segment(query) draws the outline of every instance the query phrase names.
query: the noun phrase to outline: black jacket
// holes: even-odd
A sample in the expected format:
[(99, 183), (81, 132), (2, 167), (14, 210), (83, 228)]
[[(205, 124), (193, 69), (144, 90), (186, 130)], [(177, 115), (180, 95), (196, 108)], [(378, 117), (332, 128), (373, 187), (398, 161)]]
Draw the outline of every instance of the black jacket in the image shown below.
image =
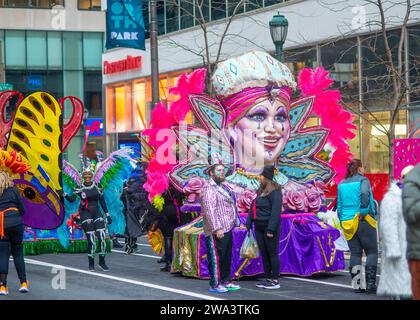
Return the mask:
[[(258, 196), (251, 206), (248, 214), (247, 221), (247, 229), (251, 229), (253, 221), (264, 223), (263, 222), (267, 223), (267, 230), (274, 233), (280, 226), (282, 205), (282, 193), (278, 190), (273, 190), (269, 195), (265, 196)], [(254, 218), (254, 205), (256, 210), (256, 218)]]
[(23, 223), (22, 217), (25, 212), (24, 206), (22, 202), (21, 197), (16, 187), (11, 187), (6, 189), (5, 189), (3, 193), (0, 197), (0, 211), (3, 211), (9, 208), (13, 208), (14, 207), (18, 209), (18, 211), (11, 211), (5, 212), (4, 217), (4, 229), (19, 225)]

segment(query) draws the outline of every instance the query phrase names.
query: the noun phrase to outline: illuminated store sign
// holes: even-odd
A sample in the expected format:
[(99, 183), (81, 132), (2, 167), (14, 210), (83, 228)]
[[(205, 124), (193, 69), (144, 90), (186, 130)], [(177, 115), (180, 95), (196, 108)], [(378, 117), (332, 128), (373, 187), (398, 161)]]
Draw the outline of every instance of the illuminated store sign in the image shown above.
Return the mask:
[(105, 60), (103, 64), (103, 74), (112, 74), (126, 71), (130, 70), (139, 69), (142, 67), (142, 56), (135, 56), (135, 57), (128, 55), (126, 59), (113, 62), (108, 62), (110, 61)]

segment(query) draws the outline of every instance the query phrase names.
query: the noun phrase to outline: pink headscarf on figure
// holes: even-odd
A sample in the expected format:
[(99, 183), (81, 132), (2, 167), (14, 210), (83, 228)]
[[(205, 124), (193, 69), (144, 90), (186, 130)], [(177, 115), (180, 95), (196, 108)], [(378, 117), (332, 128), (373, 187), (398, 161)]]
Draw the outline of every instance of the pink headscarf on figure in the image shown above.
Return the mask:
[(273, 101), (278, 100), (288, 108), (290, 104), (292, 89), (287, 86), (278, 87), (273, 84), (270, 84), (265, 87), (256, 87), (246, 88), (239, 92), (220, 100), (221, 103), (224, 107), (227, 113), (227, 125), (234, 124), (242, 118), (249, 110), (253, 106), (268, 99)]

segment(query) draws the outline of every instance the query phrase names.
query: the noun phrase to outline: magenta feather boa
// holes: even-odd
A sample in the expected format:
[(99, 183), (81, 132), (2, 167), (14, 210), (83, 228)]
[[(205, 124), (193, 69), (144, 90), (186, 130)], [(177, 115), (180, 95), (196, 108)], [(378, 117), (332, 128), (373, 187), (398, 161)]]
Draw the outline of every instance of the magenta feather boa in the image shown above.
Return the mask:
[(330, 133), (327, 141), (336, 149), (329, 163), (336, 172), (334, 182), (338, 184), (345, 176), (347, 163), (352, 159), (352, 154), (349, 146), (347, 142), (355, 137), (354, 131), (356, 127), (353, 123), (354, 115), (344, 109), (340, 103), (341, 95), (338, 90), (328, 89), (334, 81), (329, 77), (329, 73), (322, 67), (317, 67), (314, 72), (311, 68), (306, 68), (301, 71), (299, 77), (298, 86), (302, 93), (302, 97), (315, 96), (314, 108), (313, 112), (321, 118), (321, 127), (330, 129)]

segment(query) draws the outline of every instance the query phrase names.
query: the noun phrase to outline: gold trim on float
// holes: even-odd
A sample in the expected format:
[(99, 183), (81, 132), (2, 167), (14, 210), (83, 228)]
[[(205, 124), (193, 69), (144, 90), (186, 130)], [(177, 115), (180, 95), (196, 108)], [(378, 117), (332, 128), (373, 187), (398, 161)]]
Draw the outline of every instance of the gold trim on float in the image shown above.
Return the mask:
[(239, 278), (241, 273), (243, 270), (248, 264), (250, 259), (248, 258), (246, 258), (235, 273), (234, 272), (235, 277)]

